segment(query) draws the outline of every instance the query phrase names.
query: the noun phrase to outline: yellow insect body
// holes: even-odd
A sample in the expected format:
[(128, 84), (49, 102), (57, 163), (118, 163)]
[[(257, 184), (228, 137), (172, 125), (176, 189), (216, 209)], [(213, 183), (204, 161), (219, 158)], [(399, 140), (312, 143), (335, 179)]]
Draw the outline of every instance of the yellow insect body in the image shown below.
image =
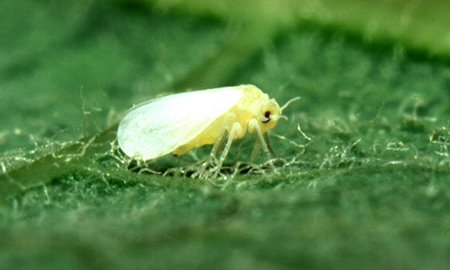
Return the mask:
[[(217, 175), (234, 139), (242, 138), (247, 132), (251, 133), (256, 132), (266, 154), (270, 161), (268, 143), (263, 135), (266, 131), (273, 128), (277, 123), (281, 115), (282, 110), (274, 99), (269, 99), (268, 95), (253, 85), (243, 85), (235, 87), (228, 87), (177, 94), (158, 98), (142, 103), (129, 110), (120, 122), (118, 132), (118, 140), (120, 148), (129, 156), (138, 160), (150, 160), (170, 153), (181, 155), (194, 148), (205, 145), (214, 144), (212, 155), (216, 154), (224, 138), (228, 135), (227, 142), (218, 164), (216, 174)], [(254, 149), (259, 149), (259, 143)]]

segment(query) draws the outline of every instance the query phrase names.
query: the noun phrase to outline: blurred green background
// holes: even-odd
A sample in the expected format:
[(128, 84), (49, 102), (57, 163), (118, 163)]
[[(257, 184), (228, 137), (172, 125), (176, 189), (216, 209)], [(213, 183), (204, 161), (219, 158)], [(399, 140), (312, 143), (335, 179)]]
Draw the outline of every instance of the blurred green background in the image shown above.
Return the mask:
[[(48, 0), (44, 1), (4, 1), (0, 3), (0, 166), (0, 269), (285, 269), (447, 269), (450, 265), (450, 172), (449, 145), (450, 45), (449, 18), (450, 4), (446, 1), (268, 1), (203, 0), (117, 1), (86, 0), (77, 2)], [(275, 163), (281, 173), (276, 174), (264, 164), (265, 156), (258, 157), (257, 164), (243, 165), (240, 171), (224, 170), (225, 176), (215, 180), (195, 179), (183, 175), (183, 171), (195, 169), (195, 158), (205, 157), (211, 147), (204, 147), (182, 157), (165, 157), (150, 164), (151, 168), (170, 175), (140, 174), (130, 171), (114, 146), (116, 124), (125, 111), (134, 104), (162, 94), (250, 83), (254, 84), (282, 104), (296, 96), (302, 97), (284, 111), (289, 120), (280, 122), (270, 135), (272, 146), (280, 159)], [(225, 167), (232, 168), (234, 160), (245, 163), (253, 146), (254, 136), (248, 137), (234, 145)]]

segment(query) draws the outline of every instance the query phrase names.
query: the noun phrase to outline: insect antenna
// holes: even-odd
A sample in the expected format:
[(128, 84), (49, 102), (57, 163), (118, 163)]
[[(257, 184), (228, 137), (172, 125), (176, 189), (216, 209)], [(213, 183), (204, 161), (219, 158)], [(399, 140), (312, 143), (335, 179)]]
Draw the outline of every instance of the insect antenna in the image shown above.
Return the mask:
[(281, 112), (291, 103), (297, 100), (301, 99), (301, 97), (296, 97), (291, 99), (283, 105), (280, 109)]

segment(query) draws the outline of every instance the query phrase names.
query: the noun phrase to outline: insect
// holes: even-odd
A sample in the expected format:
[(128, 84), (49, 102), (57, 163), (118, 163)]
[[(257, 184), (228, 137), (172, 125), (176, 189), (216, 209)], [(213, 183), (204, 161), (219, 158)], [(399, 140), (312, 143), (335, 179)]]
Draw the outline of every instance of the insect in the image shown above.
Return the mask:
[(281, 114), (283, 109), (291, 102), (300, 98), (294, 98), (281, 108), (275, 100), (270, 98), (254, 85), (241, 85), (239, 86), (218, 88), (164, 96), (141, 103), (131, 108), (120, 121), (117, 137), (119, 145), (125, 154), (134, 159), (146, 161), (171, 153), (177, 156), (182, 155), (192, 149), (199, 146), (214, 144), (211, 154), (212, 158), (216, 156), (226, 139), (226, 143), (216, 167), (214, 177), (218, 175), (233, 141), (244, 136), (248, 132), (257, 134), (257, 141), (251, 157), (252, 162), (256, 156), (261, 145), (272, 167), (269, 151), (271, 151), (266, 131), (274, 127), (280, 118), (287, 118)]

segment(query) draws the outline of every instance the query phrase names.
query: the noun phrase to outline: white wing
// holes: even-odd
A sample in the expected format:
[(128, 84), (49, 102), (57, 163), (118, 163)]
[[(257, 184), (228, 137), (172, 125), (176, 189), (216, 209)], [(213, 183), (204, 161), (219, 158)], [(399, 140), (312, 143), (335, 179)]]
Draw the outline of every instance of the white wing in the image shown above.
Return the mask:
[(141, 103), (129, 110), (120, 122), (118, 132), (118, 141), (121, 148), (128, 156), (139, 159), (146, 160), (158, 157), (169, 153), (173, 151), (179, 146), (185, 144), (193, 139), (218, 117), (229, 110), (232, 106), (238, 102), (242, 95), (242, 91), (234, 86), (214, 89), (176, 94), (158, 98)]

